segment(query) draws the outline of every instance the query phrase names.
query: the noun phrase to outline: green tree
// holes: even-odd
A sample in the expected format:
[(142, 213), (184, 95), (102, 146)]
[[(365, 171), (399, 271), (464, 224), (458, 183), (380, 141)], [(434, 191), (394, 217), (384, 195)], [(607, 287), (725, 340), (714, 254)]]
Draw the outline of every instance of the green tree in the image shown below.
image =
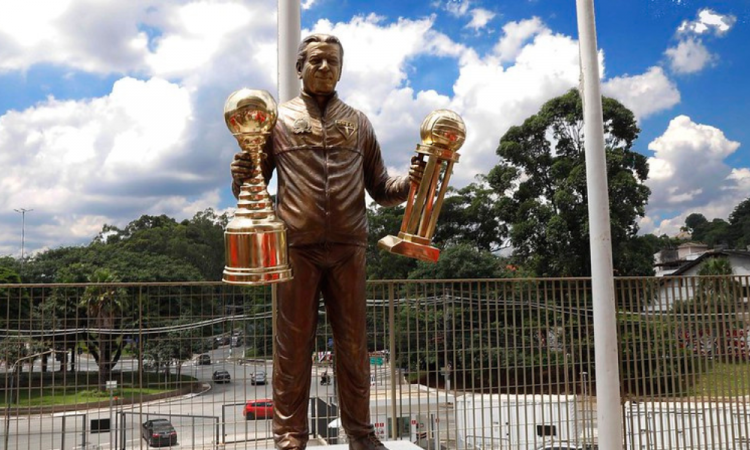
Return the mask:
[(507, 260), (496, 256), (486, 250), (479, 250), (469, 244), (461, 243), (443, 249), (437, 263), (419, 262), (416, 268), (410, 272), (409, 279), (442, 279), (479, 278), (501, 278), (508, 277)]
[(685, 225), (684, 229), (690, 232), (691, 234), (696, 232), (699, 227), (704, 226), (708, 223), (708, 221), (703, 214), (697, 213), (692, 213), (686, 217), (685, 221)]
[(504, 247), (503, 237), (507, 232), (505, 225), (500, 219), (499, 205), (496, 194), (487, 181), (486, 176), (480, 175), (475, 182), (461, 189), (449, 188), (440, 213), (433, 242), (439, 247), (446, 247), (457, 244), (468, 244), (479, 250), (494, 252)]
[[(152, 362), (157, 367), (164, 367), (165, 371), (165, 376), (169, 377), (171, 364), (176, 367), (178, 377), (180, 377), (183, 363), (191, 359), (194, 355), (204, 353), (211, 349), (209, 341), (202, 337), (202, 330), (198, 327), (194, 328), (183, 328), (171, 331), (159, 337), (150, 338), (144, 346), (144, 356)], [(183, 318), (173, 323), (173, 325), (189, 325), (191, 322), (189, 318)]]
[[(721, 244), (731, 246), (733, 246), (737, 237), (732, 235), (731, 225), (723, 219), (716, 218), (709, 222), (708, 220), (701, 221), (700, 217), (706, 218), (699, 214), (691, 214), (686, 220), (686, 226), (691, 232), (691, 240), (695, 242), (701, 242), (706, 244), (711, 247)], [(687, 219), (691, 219), (689, 225)]]
[(89, 278), (89, 282), (94, 284), (86, 288), (81, 299), (81, 305), (86, 311), (90, 326), (94, 327), (98, 331), (88, 334), (87, 341), (89, 349), (99, 369), (99, 386), (102, 391), (106, 386), (106, 381), (110, 380), (112, 370), (119, 360), (124, 344), (122, 337), (115, 331), (121, 326), (123, 312), (126, 308), (127, 296), (123, 289), (113, 284), (119, 282), (117, 275), (106, 269), (97, 269)]
[(382, 238), (388, 235), (397, 236), (400, 230), (404, 213), (404, 207), (386, 208), (380, 207), (373, 202), (367, 211), (368, 224), (367, 263), (366, 267), (368, 279), (404, 279), (408, 277), (409, 272), (416, 267), (416, 260), (387, 252), (379, 248), (377, 243)]
[(0, 258), (0, 284), (14, 284), (21, 283), (21, 279), (19, 273), (19, 269), (12, 258), (6, 257), (4, 258)]
[(4, 258), (0, 258), (0, 327), (10, 329), (18, 329), (24, 324), (28, 322), (31, 306), (30, 300), (26, 297), (24, 289), (7, 287), (3, 288), (2, 285), (11, 284), (18, 284), (22, 282), (19, 272), (19, 265), (14, 259), (8, 257)]
[(729, 222), (728, 239), (734, 248), (747, 248), (750, 243), (750, 197), (737, 205), (729, 217)]
[[(522, 125), (511, 127), (501, 139), (497, 152), (502, 161), (490, 171), (488, 180), (498, 196), (500, 219), (509, 225), (508, 235), (514, 249), (515, 258), (538, 276), (586, 276), (590, 274), (590, 256), (582, 107), (578, 91), (572, 90), (566, 94), (548, 101), (538, 113), (526, 119)], [(615, 100), (603, 97), (603, 110), (612, 242), (614, 248), (619, 249), (614, 255), (614, 266), (620, 275), (630, 275), (632, 262), (623, 255), (631, 250), (638, 229), (637, 220), (643, 216), (650, 191), (644, 183), (648, 174), (647, 158), (631, 149), (639, 131), (632, 112)]]
[(128, 282), (154, 282), (179, 281), (220, 280), (224, 265), (223, 228), (227, 221), (226, 215), (219, 216), (210, 209), (198, 213), (191, 219), (179, 223), (166, 216), (142, 216), (121, 229), (107, 224), (88, 246), (64, 247), (46, 251), (34, 256), (27, 264), (24, 273), (28, 281), (39, 283), (59, 282), (64, 279), (68, 282), (85, 282), (88, 275), (98, 268), (104, 268), (117, 273), (120, 280)]

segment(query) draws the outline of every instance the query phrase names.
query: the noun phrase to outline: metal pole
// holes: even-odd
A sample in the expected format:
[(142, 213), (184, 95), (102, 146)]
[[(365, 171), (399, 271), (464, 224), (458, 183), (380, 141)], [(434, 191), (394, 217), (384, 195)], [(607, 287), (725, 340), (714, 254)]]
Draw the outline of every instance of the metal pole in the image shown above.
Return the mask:
[(295, 67), (297, 50), (300, 40), (301, 29), (300, 0), (278, 0), (278, 99), (280, 104), (295, 97), (299, 94), (299, 80), (297, 76)]
[(395, 360), (396, 335), (395, 316), (395, 295), (393, 283), (389, 283), (389, 326), (390, 330), (389, 343), (389, 353), (388, 358), (390, 367), (391, 381), (391, 398), (392, 428), (391, 439), (396, 440), (399, 434), (398, 425), (399, 423), (397, 415), (396, 394), (396, 390), (395, 381), (396, 383)]
[(585, 153), (586, 160), (592, 279), (593, 313), (595, 349), (598, 441), (601, 450), (614, 450), (623, 448), (620, 401), (620, 385), (615, 304), (608, 189), (604, 144), (603, 121), (593, 0), (577, 0), (577, 13), (584, 117)]
[(15, 372), (16, 368), (15, 363), (11, 368), (9, 388), (6, 411), (5, 424), (5, 429), (4, 450), (8, 450), (9, 448), (10, 412), (10, 410), (13, 400), (13, 395)]
[[(297, 49), (300, 39), (301, 18), (300, 13), (300, 0), (278, 0), (277, 4), (278, 10), (277, 29), (278, 47), (277, 60), (278, 82), (278, 102), (282, 103), (296, 97), (299, 92), (299, 82), (295, 68)], [(278, 286), (274, 283), (271, 287), (272, 295), (272, 314), (273, 354), (276, 355), (277, 318)]]
[(25, 252), (25, 214), (34, 210), (32, 209), (18, 208), (20, 209), (14, 209), (14, 211), (22, 214), (22, 244), (21, 263), (23, 267), (23, 265)]
[(63, 415), (62, 420), (62, 427), (61, 446), (61, 450), (65, 450), (65, 439), (66, 421), (66, 417), (68, 416)]
[(110, 448), (113, 449), (115, 448), (114, 440), (115, 428), (113, 421), (113, 390), (109, 388), (109, 394), (110, 399), (109, 406), (109, 419), (110, 425), (109, 423), (110, 444)]

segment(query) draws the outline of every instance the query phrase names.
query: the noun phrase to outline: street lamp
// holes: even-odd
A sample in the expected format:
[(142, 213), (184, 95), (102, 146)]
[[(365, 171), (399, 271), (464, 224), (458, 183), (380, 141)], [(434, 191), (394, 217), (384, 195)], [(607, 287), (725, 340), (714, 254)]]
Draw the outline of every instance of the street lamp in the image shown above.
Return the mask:
[(23, 266), (23, 264), (25, 251), (25, 213), (33, 211), (33, 209), (18, 208), (13, 210), (18, 213), (22, 214), (22, 245), (21, 262)]

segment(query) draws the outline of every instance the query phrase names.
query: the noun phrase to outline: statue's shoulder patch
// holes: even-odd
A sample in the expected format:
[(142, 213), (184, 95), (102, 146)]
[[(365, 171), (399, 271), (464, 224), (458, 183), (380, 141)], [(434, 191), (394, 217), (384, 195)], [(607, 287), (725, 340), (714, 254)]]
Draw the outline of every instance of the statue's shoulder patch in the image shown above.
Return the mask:
[(341, 119), (334, 121), (337, 128), (342, 134), (348, 138), (350, 138), (356, 134), (357, 130), (357, 126), (354, 118), (349, 118), (345, 119)]
[(304, 117), (299, 117), (295, 119), (292, 125), (292, 132), (295, 134), (303, 134), (312, 132), (312, 127), (309, 118), (302, 116)]

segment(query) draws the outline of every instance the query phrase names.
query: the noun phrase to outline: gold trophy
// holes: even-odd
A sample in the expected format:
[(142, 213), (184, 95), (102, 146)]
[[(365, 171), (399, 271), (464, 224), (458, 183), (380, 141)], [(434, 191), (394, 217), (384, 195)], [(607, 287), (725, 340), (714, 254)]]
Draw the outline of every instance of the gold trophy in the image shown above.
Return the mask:
[(261, 171), (261, 162), (265, 156), (263, 149), (277, 120), (277, 103), (267, 91), (243, 88), (231, 94), (225, 102), (224, 111), (225, 122), (243, 151), (250, 155), (253, 166), (251, 178), (243, 183), (240, 190), (238, 205), (233, 219), (228, 224), (224, 234), (226, 263), (223, 275), (223, 281), (230, 284), (247, 285), (262, 285), (286, 281), (292, 279), (292, 273), (288, 263), (286, 231), (285, 224), (276, 217)]
[(402, 223), (398, 237), (390, 235), (379, 240), (378, 246), (390, 252), (429, 262), (437, 262), (440, 252), (438, 248), (431, 246), (431, 241), (447, 188), (453, 165), (459, 158), (458, 151), (465, 141), (466, 133), (465, 125), (460, 115), (448, 110), (435, 110), (426, 117), (420, 127), (421, 144), (417, 144), (416, 150), (418, 159), (425, 166), (423, 178), (419, 184), (412, 182)]

